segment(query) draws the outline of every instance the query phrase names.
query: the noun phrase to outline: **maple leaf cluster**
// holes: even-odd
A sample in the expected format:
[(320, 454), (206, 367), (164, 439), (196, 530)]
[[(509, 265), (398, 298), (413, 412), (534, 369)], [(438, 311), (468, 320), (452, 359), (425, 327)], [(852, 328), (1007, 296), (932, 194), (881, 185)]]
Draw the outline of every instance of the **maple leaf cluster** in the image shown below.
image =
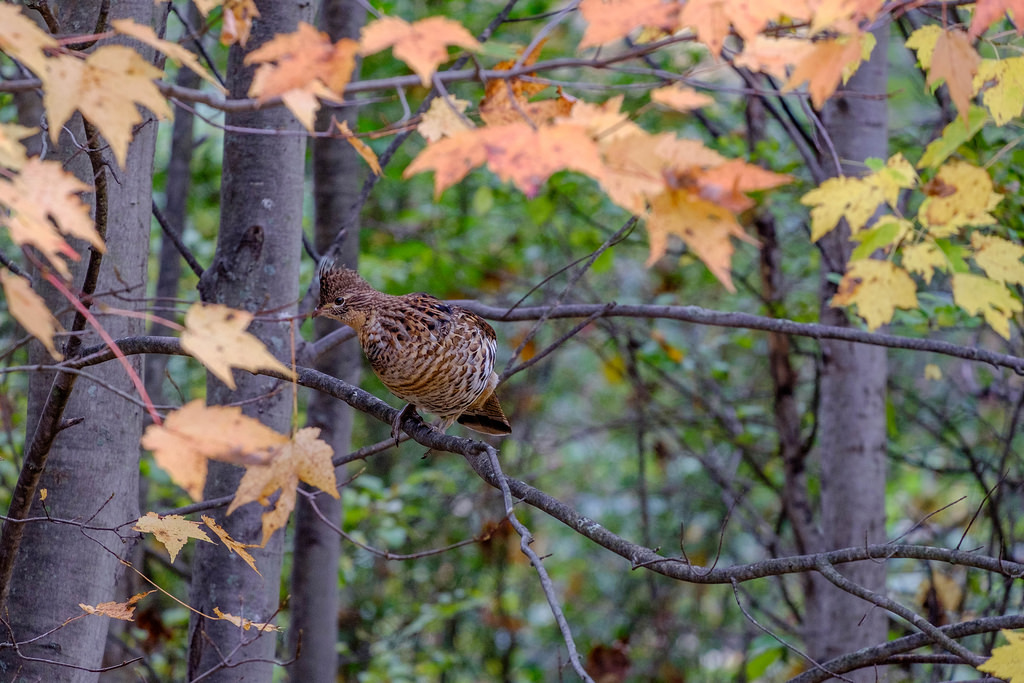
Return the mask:
[[(921, 183), (913, 167), (898, 153), (865, 177), (835, 177), (805, 195), (802, 202), (811, 207), (812, 240), (821, 238), (845, 219), (854, 240), (858, 243), (832, 304), (845, 307), (853, 304), (872, 330), (891, 320), (897, 308), (910, 309), (918, 307), (916, 275), (927, 285), (938, 272), (948, 274), (954, 302), (971, 315), (982, 315), (987, 323), (1004, 338), (1009, 338), (1009, 319), (1024, 310), (1024, 306), (1009, 287), (1024, 284), (1024, 248), (992, 232), (998, 223), (992, 212), (1002, 200), (986, 170), (957, 159), (939, 167), (930, 181)], [(923, 196), (913, 221), (899, 215), (898, 200), (902, 190), (918, 190)], [(969, 231), (970, 243), (958, 243), (948, 239)], [(887, 260), (872, 259), (873, 253), (886, 253)], [(984, 275), (971, 271), (969, 259)], [(880, 203), (888, 210), (877, 214)]]

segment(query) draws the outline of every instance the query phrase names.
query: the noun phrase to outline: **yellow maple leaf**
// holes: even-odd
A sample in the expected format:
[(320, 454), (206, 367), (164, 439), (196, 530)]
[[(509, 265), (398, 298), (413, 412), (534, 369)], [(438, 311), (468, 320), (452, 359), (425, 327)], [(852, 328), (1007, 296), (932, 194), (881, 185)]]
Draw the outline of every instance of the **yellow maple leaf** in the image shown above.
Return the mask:
[(971, 236), (971, 243), (975, 250), (972, 258), (992, 280), (1014, 284), (1024, 284), (1024, 264), (1021, 260), (1024, 256), (1024, 247), (999, 237), (984, 235), (979, 232), (974, 232)]
[(580, 49), (603, 45), (611, 41), (623, 39), (636, 29), (642, 27), (653, 27), (665, 31), (671, 31), (677, 28), (680, 6), (676, 3), (666, 3), (661, 0), (582, 0), (578, 9), (588, 25), (579, 45)]
[(1007, 640), (1008, 644), (993, 649), (992, 654), (988, 660), (976, 667), (978, 670), (1007, 680), (1011, 683), (1024, 683), (1024, 634), (1002, 629), (1002, 633)]
[(988, 325), (1005, 339), (1009, 339), (1009, 318), (1015, 314), (1024, 312), (1024, 307), (1004, 284), (982, 276), (966, 273), (954, 273), (952, 277), (953, 301), (971, 315), (982, 314)]
[(889, 159), (884, 167), (866, 177), (866, 181), (878, 187), (882, 191), (885, 201), (891, 206), (896, 206), (901, 190), (915, 187), (918, 181), (918, 177), (912, 165), (903, 157), (902, 153), (897, 153)]
[(231, 614), (223, 612), (219, 607), (214, 607), (214, 614), (221, 620), (228, 621), (245, 630), (254, 629), (258, 631), (280, 631), (279, 627), (271, 623), (254, 622), (247, 618), (235, 616)]
[(21, 169), (28, 160), (25, 147), (20, 141), (37, 133), (39, 129), (34, 127), (27, 127), (16, 124), (2, 123), (0, 127), (0, 167), (16, 170)]
[(383, 17), (362, 28), (360, 40), (360, 54), (365, 56), (392, 47), (395, 57), (406, 63), (420, 78), (423, 85), (429, 88), (432, 77), (438, 66), (449, 60), (448, 47), (453, 45), (477, 52), (480, 48), (480, 44), (461, 23), (445, 17), (435, 16), (411, 24), (398, 17)]
[(674, 235), (680, 238), (723, 284), (730, 293), (735, 291), (730, 272), (732, 254), (734, 250), (730, 237), (734, 237), (753, 244), (757, 243), (745, 233), (733, 214), (727, 209), (684, 190), (667, 190), (651, 200), (651, 211), (647, 221), (650, 249), (647, 265), (651, 265), (666, 253), (669, 235)]
[(152, 533), (157, 540), (167, 548), (172, 564), (183, 546), (187, 543), (189, 538), (193, 538), (211, 543), (214, 543), (201, 528), (198, 522), (190, 521), (179, 515), (172, 515), (162, 516), (154, 512), (149, 512), (143, 517), (139, 518), (132, 529), (144, 533)]
[(181, 45), (161, 39), (150, 26), (139, 24), (130, 19), (119, 19), (111, 21), (111, 25), (118, 33), (132, 37), (162, 53), (178, 63), (183, 65), (215, 87), (218, 91), (226, 95), (228, 91), (201, 65), (195, 54)]
[(45, 49), (56, 48), (58, 44), (55, 38), (44, 31), (34, 22), (22, 13), (16, 4), (2, 3), (0, 7), (0, 50), (23, 64), (39, 77), (45, 75), (47, 60)]
[(931, 235), (939, 238), (954, 235), (963, 227), (995, 224), (995, 218), (989, 213), (1002, 200), (1002, 195), (994, 192), (991, 178), (986, 170), (963, 161), (955, 160), (942, 166), (931, 181), (924, 188), (929, 195), (922, 203), (918, 211), (918, 219)]
[(185, 316), (185, 330), (181, 336), (182, 348), (206, 366), (208, 370), (232, 390), (236, 387), (230, 368), (238, 368), (251, 371), (270, 370), (294, 378), (294, 372), (274, 357), (257, 337), (245, 331), (254, 318), (253, 313), (229, 308), (221, 304), (210, 304), (196, 303), (190, 307)]
[(263, 101), (280, 96), (283, 102), (308, 131), (313, 131), (320, 98), (340, 102), (354, 69), (358, 44), (351, 39), (343, 38), (333, 44), (328, 35), (303, 22), (299, 22), (297, 31), (278, 35), (245, 56), (245, 65), (259, 64), (249, 89), (249, 95)]
[(885, 199), (885, 190), (877, 184), (863, 178), (840, 176), (825, 181), (817, 188), (805, 194), (801, 199), (801, 203), (811, 207), (811, 239), (816, 241), (834, 229), (842, 218), (846, 219), (852, 233), (856, 235), (875, 215), (879, 206)]
[(474, 128), (473, 124), (462, 115), (469, 105), (468, 101), (458, 99), (449, 95), (445, 95), (434, 98), (428, 110), (422, 117), (416, 130), (429, 142), (435, 142), (444, 137), (450, 137), (456, 133)]
[(54, 334), (62, 329), (50, 311), (44, 300), (32, 290), (30, 282), (4, 268), (0, 272), (0, 279), (8, 304), (8, 310), (12, 317), (30, 334), (43, 343), (54, 360), (62, 360), (62, 354), (56, 349), (53, 338)]
[(253, 557), (246, 548), (257, 547), (251, 544), (244, 544), (237, 541), (230, 536), (227, 531), (217, 524), (215, 520), (211, 517), (205, 515), (201, 517), (204, 524), (212, 530), (229, 549), (239, 555), (257, 574), (262, 576), (257, 568)]
[(144, 120), (136, 105), (146, 107), (159, 119), (172, 119), (172, 111), (153, 81), (161, 77), (163, 72), (146, 61), (138, 52), (124, 45), (107, 45), (97, 49), (82, 60), (74, 56), (60, 54), (48, 60), (45, 74), (40, 75), (44, 88), (44, 104), (48, 114), (51, 140), (55, 143), (65, 123), (76, 109), (97, 127), (109, 144), (118, 164), (124, 169), (128, 148), (135, 126)]
[(934, 24), (927, 24), (916, 30), (909, 36), (905, 42), (905, 46), (909, 49), (915, 50), (919, 66), (925, 71), (929, 71), (931, 68), (932, 57), (938, 37), (943, 34), (944, 30), (941, 26)]
[(891, 262), (872, 259), (866, 259), (851, 262), (830, 305), (841, 306), (857, 305), (857, 312), (866, 322), (871, 331), (891, 321), (896, 308), (908, 309), (917, 308), (916, 285), (908, 273)]
[(991, 81), (991, 86), (983, 91), (982, 100), (997, 124), (1001, 126), (1019, 117), (1024, 109), (1024, 57), (1012, 57), (999, 60), (985, 59), (981, 61), (972, 87), (976, 93)]
[(902, 251), (902, 264), (908, 271), (922, 275), (927, 283), (930, 283), (935, 271), (938, 270), (947, 271), (949, 267), (945, 254), (933, 242), (925, 241), (907, 246)]
[(815, 42), (796, 65), (783, 90), (791, 90), (806, 82), (813, 106), (820, 109), (825, 102), (835, 91), (841, 81), (845, 82), (852, 76), (859, 64), (869, 57), (874, 44), (871, 34), (860, 32)]
[(713, 98), (681, 84), (677, 84), (652, 90), (650, 94), (652, 102), (664, 105), (680, 111), (685, 112), (710, 105), (715, 102)]
[(133, 621), (135, 605), (143, 598), (156, 591), (151, 590), (146, 592), (137, 594), (133, 596), (124, 602), (108, 602), (100, 603), (95, 606), (91, 606), (83, 603), (79, 603), (80, 608), (84, 611), (89, 614), (99, 615), (127, 621)]
[(334, 126), (343, 138), (348, 142), (364, 161), (368, 164), (375, 175), (380, 176), (382, 171), (378, 158), (373, 149), (357, 137), (350, 129), (347, 121), (339, 122), (334, 118)]
[(169, 414), (162, 425), (151, 425), (146, 429), (141, 442), (143, 447), (154, 452), (155, 463), (170, 474), (171, 480), (187, 491), (194, 500), (201, 500), (207, 471), (207, 458), (237, 464), (264, 463), (269, 456), (269, 449), (288, 442), (288, 437), (243, 414), (241, 408), (236, 406), (205, 406), (200, 398)]
[(925, 379), (933, 381), (938, 381), (942, 379), (943, 374), (941, 369), (937, 364), (930, 363), (925, 366), (923, 375)]
[(256, 501), (268, 506), (270, 496), (280, 489), (281, 493), (273, 509), (264, 512), (262, 519), (263, 537), (263, 547), (275, 531), (284, 526), (295, 504), (297, 487), (300, 480), (319, 488), (335, 498), (339, 498), (332, 459), (333, 450), (328, 444), (318, 438), (321, 429), (308, 427), (298, 431), (291, 441), (278, 447), (267, 464), (248, 465), (227, 513), (230, 514), (243, 504)]
[(34, 246), (47, 258), (53, 268), (66, 279), (70, 277), (70, 272), (61, 255), (78, 261), (78, 255), (62, 237), (60, 233), (86, 240), (94, 248), (101, 252), (105, 251), (103, 242), (95, 228), (88, 206), (77, 195), (91, 188), (63, 169), (59, 162), (41, 160), (35, 157), (27, 161), (19, 173), (10, 179), (0, 177), (0, 205), (6, 206), (10, 213), (6, 216), (0, 213), (0, 224), (8, 227), (11, 238), (16, 244)]

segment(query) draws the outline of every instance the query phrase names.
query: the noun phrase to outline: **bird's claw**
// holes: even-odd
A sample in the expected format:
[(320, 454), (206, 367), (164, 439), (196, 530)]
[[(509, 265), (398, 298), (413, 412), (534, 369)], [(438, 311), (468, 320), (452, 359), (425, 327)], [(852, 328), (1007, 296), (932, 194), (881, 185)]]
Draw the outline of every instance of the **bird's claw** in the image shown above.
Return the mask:
[(415, 406), (411, 404), (406, 404), (396, 415), (392, 423), (391, 435), (396, 447), (399, 445), (401, 436), (401, 425), (407, 419), (414, 419), (421, 422), (422, 418), (417, 412)]

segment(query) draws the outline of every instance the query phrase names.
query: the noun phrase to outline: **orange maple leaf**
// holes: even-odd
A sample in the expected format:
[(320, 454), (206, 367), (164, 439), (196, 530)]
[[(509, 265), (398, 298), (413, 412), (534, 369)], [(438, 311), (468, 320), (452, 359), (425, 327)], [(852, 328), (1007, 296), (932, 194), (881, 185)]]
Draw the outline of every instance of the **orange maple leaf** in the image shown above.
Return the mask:
[(709, 47), (712, 54), (717, 55), (722, 51), (722, 45), (729, 34), (729, 25), (736, 25), (736, 33), (747, 39), (755, 38), (769, 21), (781, 12), (769, 2), (759, 2), (748, 0), (737, 2), (733, 0), (688, 0), (679, 17), (679, 25), (693, 28), (696, 32), (698, 40)]
[(588, 26), (579, 45), (580, 49), (597, 46), (626, 37), (633, 30), (640, 27), (652, 27), (672, 32), (677, 26), (680, 5), (676, 3), (666, 3), (661, 0), (582, 0), (579, 9)]
[[(518, 76), (505, 79), (492, 79), (487, 82), (484, 96), (479, 105), (479, 110), (481, 117), (487, 125), (500, 125), (524, 120), (535, 126), (549, 122), (555, 118), (569, 115), (576, 101), (564, 94), (561, 87), (558, 88), (558, 98), (531, 102), (529, 98), (550, 86), (544, 83), (524, 80)], [(540, 41), (526, 57), (503, 61), (496, 65), (493, 70), (504, 71), (512, 69), (521, 60), (521, 65), (528, 66), (536, 62), (545, 41)]]
[(278, 96), (306, 129), (312, 131), (315, 123), (315, 113), (319, 108), (318, 98), (340, 101), (353, 72), (358, 45), (354, 40), (344, 38), (333, 44), (328, 35), (301, 21), (296, 32), (279, 35), (245, 56), (245, 65), (261, 64), (254, 76), (248, 94), (262, 101)]
[(959, 30), (952, 29), (944, 31), (937, 37), (931, 59), (931, 63), (926, 83), (931, 86), (940, 80), (945, 80), (952, 100), (966, 123), (970, 108), (971, 100), (975, 92), (974, 79), (981, 62), (979, 54), (975, 51), (967, 34)]
[(432, 168), (435, 172), (435, 196), (439, 196), (446, 188), (462, 179), (471, 169), (485, 162), (491, 170), (503, 180), (509, 180), (529, 197), (535, 196), (542, 184), (555, 172), (561, 170), (576, 170), (598, 178), (602, 174), (603, 166), (597, 146), (582, 126), (567, 124), (545, 125), (535, 129), (522, 122), (465, 131), (431, 144), (406, 168), (404, 178)]
[(651, 203), (651, 212), (647, 222), (650, 250), (647, 266), (651, 265), (666, 254), (669, 234), (679, 237), (722, 283), (728, 291), (735, 292), (730, 273), (731, 259), (734, 249), (730, 237), (735, 237), (752, 244), (758, 243), (743, 231), (732, 212), (725, 208), (702, 198), (686, 190), (669, 190), (654, 198)]
[(438, 66), (449, 59), (448, 46), (453, 45), (475, 51), (480, 49), (480, 44), (459, 22), (440, 16), (435, 16), (411, 24), (398, 17), (383, 17), (362, 28), (360, 42), (360, 54), (366, 56), (392, 46), (396, 57), (406, 63), (420, 78), (425, 87), (429, 87), (432, 76)]
[(803, 55), (783, 89), (790, 90), (806, 82), (813, 105), (817, 108), (821, 108), (825, 102), (835, 91), (841, 80), (848, 78), (864, 58), (865, 33), (857, 33), (852, 35), (818, 41)]
[(1024, 34), (1024, 0), (977, 0), (969, 32), (970, 38), (977, 38), (996, 21), (1009, 11), (1013, 12), (1018, 37)]
[(737, 213), (744, 211), (752, 207), (755, 202), (744, 193), (775, 188), (793, 181), (791, 176), (775, 173), (736, 158), (721, 165), (701, 172), (696, 178), (700, 196)]

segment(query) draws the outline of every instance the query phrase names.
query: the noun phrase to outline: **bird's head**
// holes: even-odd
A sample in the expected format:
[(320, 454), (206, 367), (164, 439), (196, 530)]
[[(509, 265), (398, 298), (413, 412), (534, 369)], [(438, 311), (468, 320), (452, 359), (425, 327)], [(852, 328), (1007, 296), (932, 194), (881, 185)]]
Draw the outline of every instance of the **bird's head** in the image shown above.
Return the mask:
[(314, 316), (335, 319), (357, 330), (364, 325), (372, 309), (374, 298), (382, 296), (354, 271), (345, 267), (322, 267), (319, 273), (320, 281), (320, 293), (319, 304), (314, 312)]

